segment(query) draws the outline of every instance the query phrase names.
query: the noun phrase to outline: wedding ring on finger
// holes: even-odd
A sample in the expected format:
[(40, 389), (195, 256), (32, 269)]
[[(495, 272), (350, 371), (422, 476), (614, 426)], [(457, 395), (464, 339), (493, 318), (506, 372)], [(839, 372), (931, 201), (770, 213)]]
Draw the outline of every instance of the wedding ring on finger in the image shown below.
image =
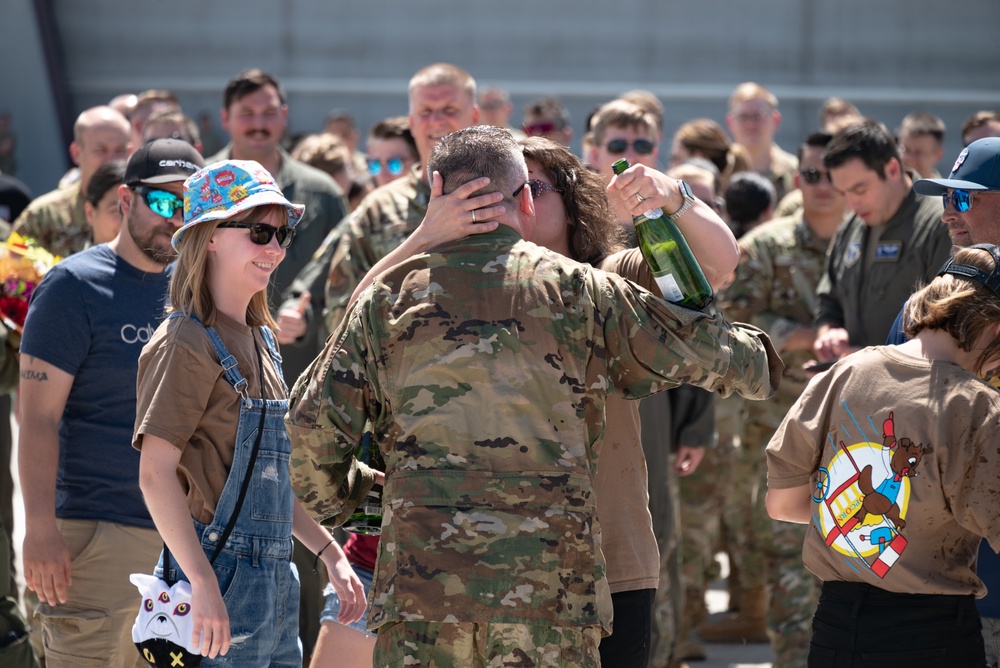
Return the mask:
[(474, 209), (471, 213), (472, 213), (472, 221), (475, 225), (476, 221), (476, 213)]
[(638, 191), (635, 196), (637, 197), (639, 203), (641, 203), (645, 200), (644, 199)]

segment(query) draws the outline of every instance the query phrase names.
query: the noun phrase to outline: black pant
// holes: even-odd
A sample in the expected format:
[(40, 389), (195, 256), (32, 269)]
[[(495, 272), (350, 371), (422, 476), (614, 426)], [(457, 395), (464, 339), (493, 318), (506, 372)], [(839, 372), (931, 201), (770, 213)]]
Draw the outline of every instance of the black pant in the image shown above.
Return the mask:
[(813, 625), (808, 662), (810, 668), (914, 667), (927, 668), (981, 668), (986, 665), (979, 615), (972, 595), (898, 594), (867, 584), (843, 582), (825, 582), (823, 587)]
[(643, 589), (612, 594), (614, 617), (613, 634), (602, 639), (599, 647), (602, 668), (647, 668), (651, 650), (652, 610), (656, 589)]

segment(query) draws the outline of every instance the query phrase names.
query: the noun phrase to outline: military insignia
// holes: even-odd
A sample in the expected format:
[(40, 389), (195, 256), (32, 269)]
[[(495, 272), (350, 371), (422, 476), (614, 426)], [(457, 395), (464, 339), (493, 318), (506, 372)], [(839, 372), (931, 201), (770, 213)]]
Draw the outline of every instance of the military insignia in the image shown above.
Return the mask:
[(963, 164), (969, 153), (969, 148), (964, 148), (957, 158), (952, 168), (952, 177), (962, 164)]
[(900, 260), (902, 243), (901, 241), (879, 242), (876, 247), (874, 261), (894, 262)]
[(852, 267), (860, 259), (861, 253), (861, 242), (851, 242), (848, 246), (845, 252), (845, 267)]

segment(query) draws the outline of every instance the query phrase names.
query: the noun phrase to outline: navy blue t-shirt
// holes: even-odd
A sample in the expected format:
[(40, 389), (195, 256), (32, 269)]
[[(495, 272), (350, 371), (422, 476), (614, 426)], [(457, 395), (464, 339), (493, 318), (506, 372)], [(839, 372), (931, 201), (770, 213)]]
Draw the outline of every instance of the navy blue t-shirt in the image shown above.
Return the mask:
[(75, 377), (59, 427), (59, 454), (56, 487), (56, 514), (58, 518), (100, 520), (154, 529), (138, 485), (139, 452), (131, 447), (136, 407), (136, 379), (139, 354), (164, 316), (171, 267), (161, 273), (145, 273), (122, 260), (108, 245), (98, 245), (65, 259), (51, 269), (37, 287), (31, 301), (22, 338), (21, 353), (38, 358)]
[[(993, 618), (1000, 617), (1000, 556), (990, 548), (988, 541), (983, 540), (980, 546), (977, 564), (977, 574), (982, 580), (988, 589), (986, 597), (976, 600), (977, 608), (981, 616)], [(908, 301), (898, 315), (887, 338), (886, 345), (896, 345), (906, 342), (908, 338), (903, 331), (904, 315)]]

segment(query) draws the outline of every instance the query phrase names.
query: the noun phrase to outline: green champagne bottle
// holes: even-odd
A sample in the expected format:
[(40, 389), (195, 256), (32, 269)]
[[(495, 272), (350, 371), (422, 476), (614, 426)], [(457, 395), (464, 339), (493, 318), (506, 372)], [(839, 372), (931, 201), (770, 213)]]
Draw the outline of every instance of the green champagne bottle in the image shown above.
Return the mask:
[[(713, 291), (686, 240), (674, 221), (659, 208), (652, 208), (641, 215), (633, 217), (638, 246), (658, 285), (665, 300), (690, 309), (701, 310), (710, 304), (714, 296)], [(627, 159), (620, 159), (612, 165), (615, 174), (620, 174), (630, 167)]]
[[(380, 535), (382, 520), (382, 485), (374, 485), (366, 497), (351, 516), (342, 524), (343, 529), (350, 532), (367, 535)], [(366, 431), (356, 449), (356, 459), (374, 469), (384, 471), (385, 467), (381, 452), (378, 446), (375, 442), (371, 431)]]

